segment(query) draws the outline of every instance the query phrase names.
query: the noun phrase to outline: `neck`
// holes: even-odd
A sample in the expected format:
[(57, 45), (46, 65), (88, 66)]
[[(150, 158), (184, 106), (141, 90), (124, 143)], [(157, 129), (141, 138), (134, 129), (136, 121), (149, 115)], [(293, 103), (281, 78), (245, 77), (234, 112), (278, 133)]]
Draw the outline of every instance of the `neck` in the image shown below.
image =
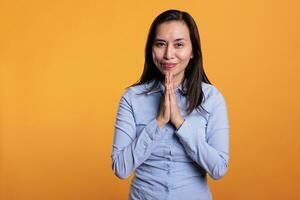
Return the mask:
[(173, 76), (174, 88), (176, 88), (181, 84), (183, 80), (183, 76), (176, 75), (178, 76), (174, 75)]
[[(174, 88), (177, 88), (182, 82), (184, 77), (182, 76), (180, 77), (179, 75), (175, 76), (177, 75), (173, 75), (173, 78)], [(165, 76), (164, 75), (160, 77), (159, 80), (162, 84), (164, 84), (164, 80)]]

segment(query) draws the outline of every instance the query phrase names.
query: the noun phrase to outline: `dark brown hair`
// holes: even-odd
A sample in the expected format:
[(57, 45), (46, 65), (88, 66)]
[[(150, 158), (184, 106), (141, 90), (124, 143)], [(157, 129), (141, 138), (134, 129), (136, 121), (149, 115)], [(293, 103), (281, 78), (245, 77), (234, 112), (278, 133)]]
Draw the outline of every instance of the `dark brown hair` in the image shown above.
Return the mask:
[(201, 104), (204, 99), (204, 94), (202, 90), (202, 86), (201, 82), (203, 82), (211, 84), (206, 75), (204, 71), (202, 57), (200, 38), (197, 26), (194, 20), (191, 15), (186, 12), (177, 10), (167, 10), (156, 17), (152, 23), (149, 31), (146, 45), (145, 50), (145, 56), (144, 69), (139, 81), (129, 87), (143, 84), (154, 80), (154, 83), (151, 88), (140, 94), (144, 94), (157, 88), (160, 80), (163, 84), (164, 75), (158, 70), (153, 61), (152, 52), (153, 43), (156, 35), (156, 31), (158, 26), (163, 23), (169, 21), (183, 21), (187, 25), (192, 45), (193, 54), (193, 58), (189, 61), (188, 65), (185, 70), (184, 74), (184, 78), (182, 83), (184, 93), (183, 95), (187, 97), (186, 105), (186, 110), (188, 115), (195, 109), (199, 111), (203, 110), (207, 112), (202, 106)]

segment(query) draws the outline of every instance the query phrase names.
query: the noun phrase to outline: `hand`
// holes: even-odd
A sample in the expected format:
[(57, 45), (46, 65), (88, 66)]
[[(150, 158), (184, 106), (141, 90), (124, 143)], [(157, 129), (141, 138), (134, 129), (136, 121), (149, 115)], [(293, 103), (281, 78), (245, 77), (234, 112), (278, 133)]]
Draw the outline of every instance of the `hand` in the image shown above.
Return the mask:
[(164, 86), (165, 84), (165, 90), (163, 98), (161, 99), (160, 106), (160, 110), (158, 115), (156, 119), (160, 127), (162, 128), (169, 122), (170, 118), (170, 97), (169, 99), (170, 93), (170, 82), (169, 75), (166, 75), (165, 77), (165, 81)]
[(184, 118), (181, 116), (179, 107), (178, 107), (176, 99), (174, 84), (173, 79), (173, 74), (170, 73), (170, 78), (169, 76), (170, 82), (170, 90), (169, 94), (170, 102), (170, 118), (171, 122), (176, 128), (177, 129), (181, 126), (184, 121)]
[(160, 104), (160, 110), (158, 115), (156, 119), (160, 127), (164, 127), (166, 123), (170, 122), (169, 121), (178, 129), (184, 121), (180, 113), (180, 111), (177, 104), (176, 97), (174, 90), (173, 75), (171, 72), (167, 72), (165, 76), (165, 92)]

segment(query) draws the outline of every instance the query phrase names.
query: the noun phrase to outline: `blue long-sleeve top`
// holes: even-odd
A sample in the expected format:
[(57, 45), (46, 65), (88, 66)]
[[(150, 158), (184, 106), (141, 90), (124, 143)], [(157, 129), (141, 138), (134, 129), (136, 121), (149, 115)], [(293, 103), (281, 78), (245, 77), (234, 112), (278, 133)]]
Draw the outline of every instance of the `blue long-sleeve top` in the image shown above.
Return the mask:
[(133, 200), (144, 199), (155, 200), (172, 199), (179, 200), (183, 199), (194, 200), (208, 200), (212, 199), (211, 191), (207, 183), (207, 174), (212, 178), (216, 180), (222, 178), (228, 170), (229, 150), (229, 128), (227, 108), (225, 100), (223, 96), (217, 88), (213, 85), (201, 82), (204, 95), (204, 100), (202, 105), (208, 113), (203, 112), (199, 112), (195, 110), (189, 115), (186, 114), (186, 98), (183, 94), (182, 85), (178, 86), (175, 91), (178, 106), (185, 120), (178, 130), (169, 122), (163, 129), (159, 126), (156, 120), (159, 110), (159, 105), (165, 89), (164, 85), (160, 82), (157, 89), (142, 95), (139, 95), (152, 85), (153, 81), (144, 84), (128, 88), (123, 94), (120, 100), (116, 118), (112, 154), (112, 167), (114, 172), (119, 178), (125, 179), (134, 171), (134, 176), (131, 182), (129, 199)]

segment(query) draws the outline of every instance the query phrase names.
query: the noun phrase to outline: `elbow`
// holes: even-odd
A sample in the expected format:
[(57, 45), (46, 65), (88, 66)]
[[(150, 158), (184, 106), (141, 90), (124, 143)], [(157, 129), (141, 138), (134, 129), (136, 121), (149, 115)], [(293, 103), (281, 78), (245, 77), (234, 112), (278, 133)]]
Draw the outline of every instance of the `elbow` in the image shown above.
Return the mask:
[(130, 175), (130, 171), (129, 173), (127, 169), (126, 171), (126, 167), (121, 167), (118, 163), (114, 162), (113, 161), (112, 168), (114, 173), (118, 178), (123, 180), (128, 178)]
[(114, 173), (118, 178), (123, 180), (128, 178), (130, 174), (123, 173), (119, 171), (114, 171)]
[(221, 173), (219, 174), (212, 174), (211, 177), (213, 180), (219, 180), (225, 176), (225, 173)]
[(215, 167), (215, 168), (211, 174), (210, 175), (211, 178), (215, 180), (219, 180), (224, 177), (228, 170), (228, 166), (227, 163), (223, 163), (220, 165)]

